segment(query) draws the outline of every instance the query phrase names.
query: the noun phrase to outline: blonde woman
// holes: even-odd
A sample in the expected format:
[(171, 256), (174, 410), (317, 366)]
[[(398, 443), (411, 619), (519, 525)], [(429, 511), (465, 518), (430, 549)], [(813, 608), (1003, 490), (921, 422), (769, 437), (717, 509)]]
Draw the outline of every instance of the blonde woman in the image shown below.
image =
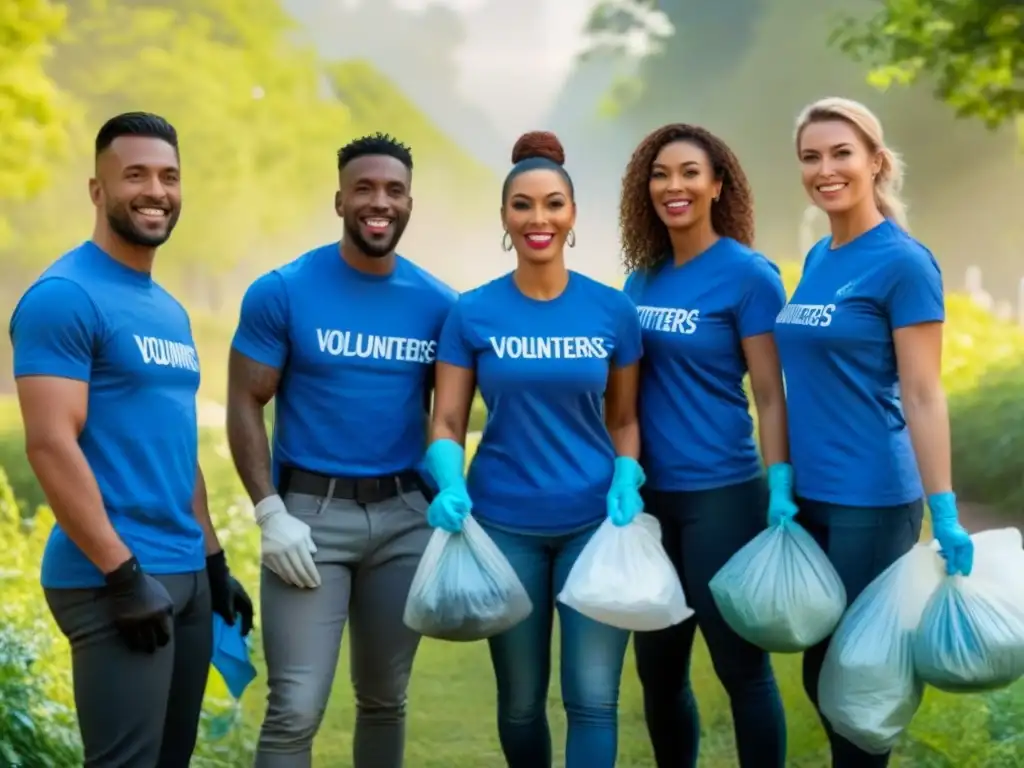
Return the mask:
[[(920, 535), (925, 497), (930, 510), (933, 531), (942, 548), (950, 574), (971, 572), (973, 545), (958, 520), (956, 499), (951, 489), (950, 446), (947, 406), (939, 375), (945, 304), (941, 273), (930, 251), (908, 233), (904, 207), (899, 198), (903, 170), (897, 155), (885, 145), (881, 123), (865, 106), (843, 98), (826, 98), (807, 107), (798, 118), (795, 139), (805, 189), (812, 202), (828, 216), (831, 233), (810, 249), (797, 290), (777, 318), (775, 333), (787, 385), (789, 435), (799, 519), (823, 547), (842, 578), (851, 602), (872, 580), (913, 546)], [(889, 755), (869, 755), (833, 732), (826, 721), (835, 767), (872, 768), (888, 764)], [(816, 704), (819, 673), (829, 640), (804, 653), (804, 688)]]

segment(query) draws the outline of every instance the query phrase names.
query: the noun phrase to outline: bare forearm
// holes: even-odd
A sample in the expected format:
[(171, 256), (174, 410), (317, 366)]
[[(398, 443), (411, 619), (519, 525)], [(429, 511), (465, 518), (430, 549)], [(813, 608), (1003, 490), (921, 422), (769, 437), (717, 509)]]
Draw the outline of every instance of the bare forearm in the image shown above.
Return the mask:
[(951, 448), (948, 409), (944, 393), (937, 391), (922, 399), (904, 401), (904, 411), (926, 495), (950, 491), (952, 488), (951, 469)]
[(227, 424), (228, 441), (234, 465), (245, 489), (253, 503), (256, 504), (277, 492), (272, 482), (271, 455), (266, 427), (263, 416), (263, 407), (253, 399), (240, 397), (229, 402)]
[(638, 421), (634, 420), (613, 426), (609, 425), (609, 433), (617, 456), (638, 459), (640, 454), (640, 434)]
[(440, 440), (451, 440), (461, 445), (465, 445), (467, 430), (467, 426), (466, 422), (453, 417), (449, 418), (435, 414), (430, 426), (430, 442), (434, 442)]
[(759, 442), (763, 459), (766, 466), (789, 461), (787, 413), (784, 396), (779, 396), (757, 402)]
[(111, 524), (95, 477), (77, 443), (54, 443), (30, 447), (28, 451), (28, 460), (43, 490), (61, 529), (97, 568), (105, 574), (113, 571), (132, 557), (132, 553), (120, 538)]
[(204, 477), (201, 468), (197, 467), (196, 484), (193, 497), (192, 507), (194, 516), (204, 531), (205, 551), (208, 556), (221, 551), (221, 547), (209, 512), (208, 495)]

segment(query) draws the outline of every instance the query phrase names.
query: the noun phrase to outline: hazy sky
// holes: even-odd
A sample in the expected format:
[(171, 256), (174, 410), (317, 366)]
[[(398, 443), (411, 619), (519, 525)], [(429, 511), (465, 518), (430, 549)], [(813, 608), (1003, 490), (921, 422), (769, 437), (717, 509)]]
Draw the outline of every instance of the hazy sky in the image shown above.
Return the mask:
[[(570, 70), (574, 58), (582, 42), (581, 30), (596, 0), (394, 0), (394, 5), (402, 9), (421, 11), (432, 5), (449, 8), (460, 16), (466, 36), (453, 54), (458, 70), (456, 87), (461, 95), (490, 119), (504, 139), (512, 140), (525, 130), (539, 127)], [(353, 9), (366, 5), (370, 0), (286, 0), (286, 5), (327, 8), (334, 5)]]

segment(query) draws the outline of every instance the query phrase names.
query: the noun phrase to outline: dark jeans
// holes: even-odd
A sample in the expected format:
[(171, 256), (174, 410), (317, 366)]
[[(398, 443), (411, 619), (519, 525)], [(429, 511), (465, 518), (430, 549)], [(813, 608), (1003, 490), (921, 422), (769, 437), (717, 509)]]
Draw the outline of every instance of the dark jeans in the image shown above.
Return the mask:
[(566, 768), (614, 768), (617, 752), (617, 714), (620, 680), (630, 633), (592, 620), (555, 600), (578, 556), (597, 528), (560, 535), (534, 535), (495, 528), (482, 523), (518, 575), (533, 603), (533, 613), (509, 631), (488, 640), (498, 688), (498, 727), (501, 746), (508, 768), (549, 768), (552, 764), (551, 738), (546, 711), (550, 675), (553, 614), (558, 609), (561, 647), (560, 662), (562, 696), (567, 718)]
[[(864, 508), (843, 506), (801, 499), (797, 499), (800, 512), (796, 520), (808, 531), (827, 554), (845, 586), (849, 605), (878, 576), (916, 544), (920, 535), (923, 516), (923, 501), (891, 507)], [(890, 755), (870, 755), (834, 732), (825, 718), (821, 718), (831, 746), (833, 768), (883, 768), (888, 765)], [(805, 652), (803, 660), (803, 680), (806, 693), (817, 709), (818, 703), (818, 683), (821, 669), (830, 640), (828, 638)]]
[(75, 704), (84, 748), (84, 768), (188, 768), (196, 742), (199, 719), (212, 656), (212, 611), (206, 571), (155, 577), (167, 590), (174, 604), (172, 641), (152, 654), (132, 651), (124, 643), (114, 625), (106, 589), (45, 589), (45, 597), (58, 626), (70, 641)]
[(768, 654), (740, 637), (723, 620), (709, 590), (709, 581), (737, 551), (766, 528), (768, 494), (762, 477), (740, 484), (698, 492), (645, 492), (645, 509), (661, 522), (663, 544), (678, 573), (694, 616), (681, 624), (660, 631), (636, 633), (634, 640), (639, 677), (643, 685), (645, 716), (658, 768), (689, 768), (697, 765), (700, 733), (699, 711), (690, 683), (690, 666), (694, 636), (699, 625), (717, 675), (730, 697), (739, 761), (744, 768), (781, 768), (785, 763), (786, 733), (784, 712)]

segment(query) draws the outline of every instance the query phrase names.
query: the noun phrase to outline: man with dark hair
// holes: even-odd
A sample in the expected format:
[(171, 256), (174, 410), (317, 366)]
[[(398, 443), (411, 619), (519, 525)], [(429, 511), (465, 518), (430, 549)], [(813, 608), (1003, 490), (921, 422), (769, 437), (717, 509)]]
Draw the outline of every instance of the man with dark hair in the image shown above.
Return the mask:
[(18, 396), (24, 421), (28, 459), (56, 517), (43, 558), (41, 579), (48, 605), (71, 646), (75, 699), (87, 768), (187, 768), (193, 751), (212, 652), (212, 610), (249, 632), (253, 605), (230, 573), (209, 516), (205, 485), (199, 465), (196, 396), (201, 372), (186, 310), (151, 277), (155, 254), (174, 229), (181, 207), (180, 171), (176, 131), (164, 118), (142, 112), (112, 117), (97, 134), (95, 173), (88, 186), (97, 217), (92, 238), (55, 261), (23, 295), (10, 322)]
[[(335, 674), (344, 624), (351, 618), (351, 669), (357, 708), (353, 751), (355, 768), (398, 768), (403, 764), (406, 690), (419, 637), (402, 623), (410, 582), (430, 534), (421, 479), (415, 470), (425, 451), (427, 415), (437, 339), (456, 293), (394, 251), (410, 217), (412, 157), (408, 149), (388, 136), (379, 134), (352, 142), (338, 153), (339, 183), (334, 205), (345, 226), (341, 241), (319, 247), (256, 280), (245, 294), (230, 359), (227, 432), (235, 465), (252, 500), (262, 535), (262, 615), (270, 694), (256, 761), (257, 768), (304, 768), (311, 765), (312, 744), (324, 713)], [(276, 415), (271, 453), (264, 421), (264, 407), (274, 397)]]

